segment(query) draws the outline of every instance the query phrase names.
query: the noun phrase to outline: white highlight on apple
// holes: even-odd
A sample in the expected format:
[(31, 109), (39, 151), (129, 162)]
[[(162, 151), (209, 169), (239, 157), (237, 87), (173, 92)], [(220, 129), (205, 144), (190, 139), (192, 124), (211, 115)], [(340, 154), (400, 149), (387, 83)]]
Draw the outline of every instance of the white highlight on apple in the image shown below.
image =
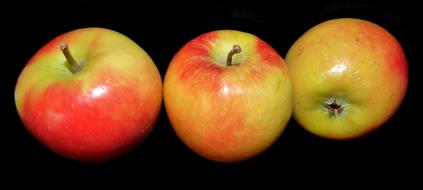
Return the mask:
[(230, 86), (226, 84), (223, 84), (221, 88), (220, 89), (220, 94), (224, 96), (225, 96), (229, 93), (234, 94), (240, 94), (244, 93), (244, 90), (240, 87), (236, 85), (232, 85)]
[(341, 73), (346, 70), (346, 65), (342, 63), (340, 64), (338, 64), (331, 68), (330, 71), (334, 73)]
[(107, 87), (106, 87), (103, 85), (100, 86), (95, 88), (91, 91), (91, 95), (94, 97), (98, 97), (102, 95), (107, 91)]
[(220, 89), (222, 95), (226, 95), (228, 92), (228, 86), (225, 85), (225, 87), (224, 85), (222, 89), (221, 87), (221, 91)]

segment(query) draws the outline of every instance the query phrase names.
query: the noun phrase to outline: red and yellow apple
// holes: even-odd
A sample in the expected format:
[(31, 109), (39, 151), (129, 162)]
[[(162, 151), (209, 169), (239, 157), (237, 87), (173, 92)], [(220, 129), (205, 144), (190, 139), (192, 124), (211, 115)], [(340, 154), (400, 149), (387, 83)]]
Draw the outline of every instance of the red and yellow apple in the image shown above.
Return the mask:
[(385, 29), (371, 22), (352, 18), (341, 18), (324, 22), (313, 27), (298, 39), (289, 50), (286, 56), (286, 61), (291, 73), (294, 86), (294, 116), (301, 126), (313, 134), (330, 139), (351, 139), (362, 136), (371, 132), (383, 125), (396, 111), (402, 101), (406, 91), (408, 78), (408, 68), (406, 58), (399, 42)]
[(152, 129), (161, 107), (162, 95), (162, 88), (161, 77), (154, 63), (145, 51), (129, 38), (117, 32), (102, 28), (85, 28), (76, 30), (60, 35), (49, 42), (36, 53), (25, 66), (18, 79), (15, 91), (15, 103), (19, 115), (29, 132), (52, 151), (71, 159), (87, 162), (105, 162), (116, 158), (128, 152), (146, 138)]
[(273, 144), (282, 133), (292, 113), (293, 105), (293, 89), (290, 74), (284, 61), (272, 47), (257, 37), (251, 34), (232, 30), (221, 30), (203, 34), (188, 42), (183, 48), (179, 50), (170, 63), (165, 76), (163, 90), (166, 111), (175, 132), (184, 143), (196, 153), (208, 159), (220, 162), (230, 163), (249, 159), (261, 153)]

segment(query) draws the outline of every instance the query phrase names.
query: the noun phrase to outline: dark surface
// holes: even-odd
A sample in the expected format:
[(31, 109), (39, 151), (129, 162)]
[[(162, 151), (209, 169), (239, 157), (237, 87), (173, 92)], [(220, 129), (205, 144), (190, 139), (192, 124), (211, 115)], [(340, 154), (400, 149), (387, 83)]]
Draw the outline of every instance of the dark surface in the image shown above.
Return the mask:
[[(294, 2), (278, 4), (260, 1), (255, 3), (239, 2), (220, 3), (198, 1), (197, 3), (183, 4), (160, 2), (148, 5), (122, 3), (117, 5), (110, 3), (81, 3), (73, 2), (69, 5), (33, 4), (6, 6), (11, 9), (11, 13), (2, 13), (4, 38), (2, 58), (8, 61), (2, 63), (0, 111), (2, 120), (1, 136), (3, 149), (1, 156), (5, 161), (5, 165), (11, 173), (32, 176), (43, 175), (60, 176), (67, 175), (88, 177), (124, 176), (129, 173), (142, 176), (164, 177), (205, 176), (230, 179), (251, 176), (290, 176), (302, 178), (323, 177), (322, 171), (340, 178), (351, 178), (353, 173), (359, 173), (361, 178), (371, 178), (379, 176), (402, 176), (421, 169), (417, 153), (421, 152), (421, 139), (420, 135), (418, 90), (419, 84), (417, 76), (421, 70), (422, 46), (422, 39), (416, 25), (421, 15), (413, 4), (400, 3), (353, 1)], [(409, 62), (409, 86), (405, 99), (396, 114), (380, 129), (362, 138), (350, 141), (331, 141), (312, 136), (301, 128), (292, 120), (283, 134), (273, 146), (258, 157), (236, 164), (219, 164), (202, 158), (191, 151), (177, 138), (170, 125), (163, 107), (156, 127), (147, 140), (126, 156), (106, 164), (84, 164), (61, 157), (50, 151), (33, 138), (23, 126), (15, 110), (13, 93), (17, 77), (26, 63), (35, 52), (55, 36), (74, 29), (95, 26), (108, 28), (125, 34), (141, 46), (153, 58), (163, 78), (170, 59), (186, 42), (200, 34), (217, 29), (235, 29), (255, 34), (268, 43), (284, 57), (292, 43), (309, 28), (323, 21), (340, 17), (352, 17), (365, 19), (377, 23), (391, 32), (402, 44)], [(375, 93), (383, 93), (382, 89), (375, 89)]]

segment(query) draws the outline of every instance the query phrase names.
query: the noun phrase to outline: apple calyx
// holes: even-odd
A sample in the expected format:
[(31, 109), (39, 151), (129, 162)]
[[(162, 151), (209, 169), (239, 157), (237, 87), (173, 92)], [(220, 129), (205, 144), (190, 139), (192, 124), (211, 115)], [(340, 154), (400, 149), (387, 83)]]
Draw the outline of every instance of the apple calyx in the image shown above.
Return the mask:
[(232, 64), (232, 56), (235, 54), (237, 54), (241, 52), (241, 48), (240, 45), (235, 44), (232, 49), (229, 53), (227, 57), (226, 67), (227, 66), (231, 66)]
[(60, 46), (60, 48), (63, 53), (69, 64), (69, 68), (72, 73), (74, 74), (78, 72), (82, 69), (82, 64), (76, 61), (73, 57), (71, 53), (67, 44), (65, 43), (61, 43)]
[(324, 103), (325, 108), (327, 109), (331, 117), (336, 117), (340, 115), (344, 110), (344, 105), (342, 101), (338, 100), (335, 98), (331, 97), (326, 101)]

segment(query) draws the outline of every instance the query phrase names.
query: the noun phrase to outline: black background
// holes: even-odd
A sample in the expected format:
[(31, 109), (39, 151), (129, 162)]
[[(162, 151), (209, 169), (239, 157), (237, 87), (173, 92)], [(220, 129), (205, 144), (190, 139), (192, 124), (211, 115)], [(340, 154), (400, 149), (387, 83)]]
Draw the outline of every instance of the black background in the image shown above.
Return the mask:
[[(418, 131), (421, 126), (418, 122), (418, 85), (417, 76), (421, 66), (422, 50), (422, 40), (419, 26), (420, 14), (416, 4), (401, 2), (334, 1), (300, 1), (283, 2), (261, 1), (252, 2), (238, 1), (218, 2), (212, 1), (180, 2), (171, 3), (159, 1), (155, 2), (93, 2), (57, 1), (49, 3), (26, 3), (3, 6), (8, 12), (1, 13), (4, 34), (1, 68), (1, 91), (0, 108), (2, 120), (1, 131), (3, 163), (14, 176), (35, 176), (39, 175), (60, 176), (67, 175), (86, 178), (124, 176), (130, 174), (137, 176), (167, 177), (203, 176), (229, 179), (246, 177), (281, 176), (291, 176), (300, 178), (329, 176), (350, 179), (356, 177), (362, 179), (370, 179), (380, 176), (402, 176), (420, 170), (419, 153), (422, 149)], [(26, 63), (35, 52), (55, 36), (74, 29), (94, 26), (112, 29), (124, 34), (136, 42), (149, 54), (156, 64), (163, 78), (167, 67), (174, 54), (187, 42), (200, 34), (217, 29), (232, 29), (253, 33), (268, 43), (284, 57), (292, 43), (309, 28), (326, 20), (341, 17), (355, 17), (375, 22), (390, 31), (402, 44), (409, 62), (409, 86), (405, 99), (396, 114), (380, 129), (362, 138), (349, 141), (334, 141), (318, 138), (308, 133), (292, 120), (283, 134), (273, 146), (262, 154), (250, 160), (234, 164), (220, 164), (202, 158), (191, 151), (177, 138), (170, 125), (163, 106), (155, 128), (149, 137), (139, 146), (124, 157), (106, 164), (88, 164), (66, 159), (51, 152), (32, 137), (22, 125), (15, 109), (13, 93), (17, 78)], [(383, 93), (383, 89), (375, 89), (375, 93)]]

